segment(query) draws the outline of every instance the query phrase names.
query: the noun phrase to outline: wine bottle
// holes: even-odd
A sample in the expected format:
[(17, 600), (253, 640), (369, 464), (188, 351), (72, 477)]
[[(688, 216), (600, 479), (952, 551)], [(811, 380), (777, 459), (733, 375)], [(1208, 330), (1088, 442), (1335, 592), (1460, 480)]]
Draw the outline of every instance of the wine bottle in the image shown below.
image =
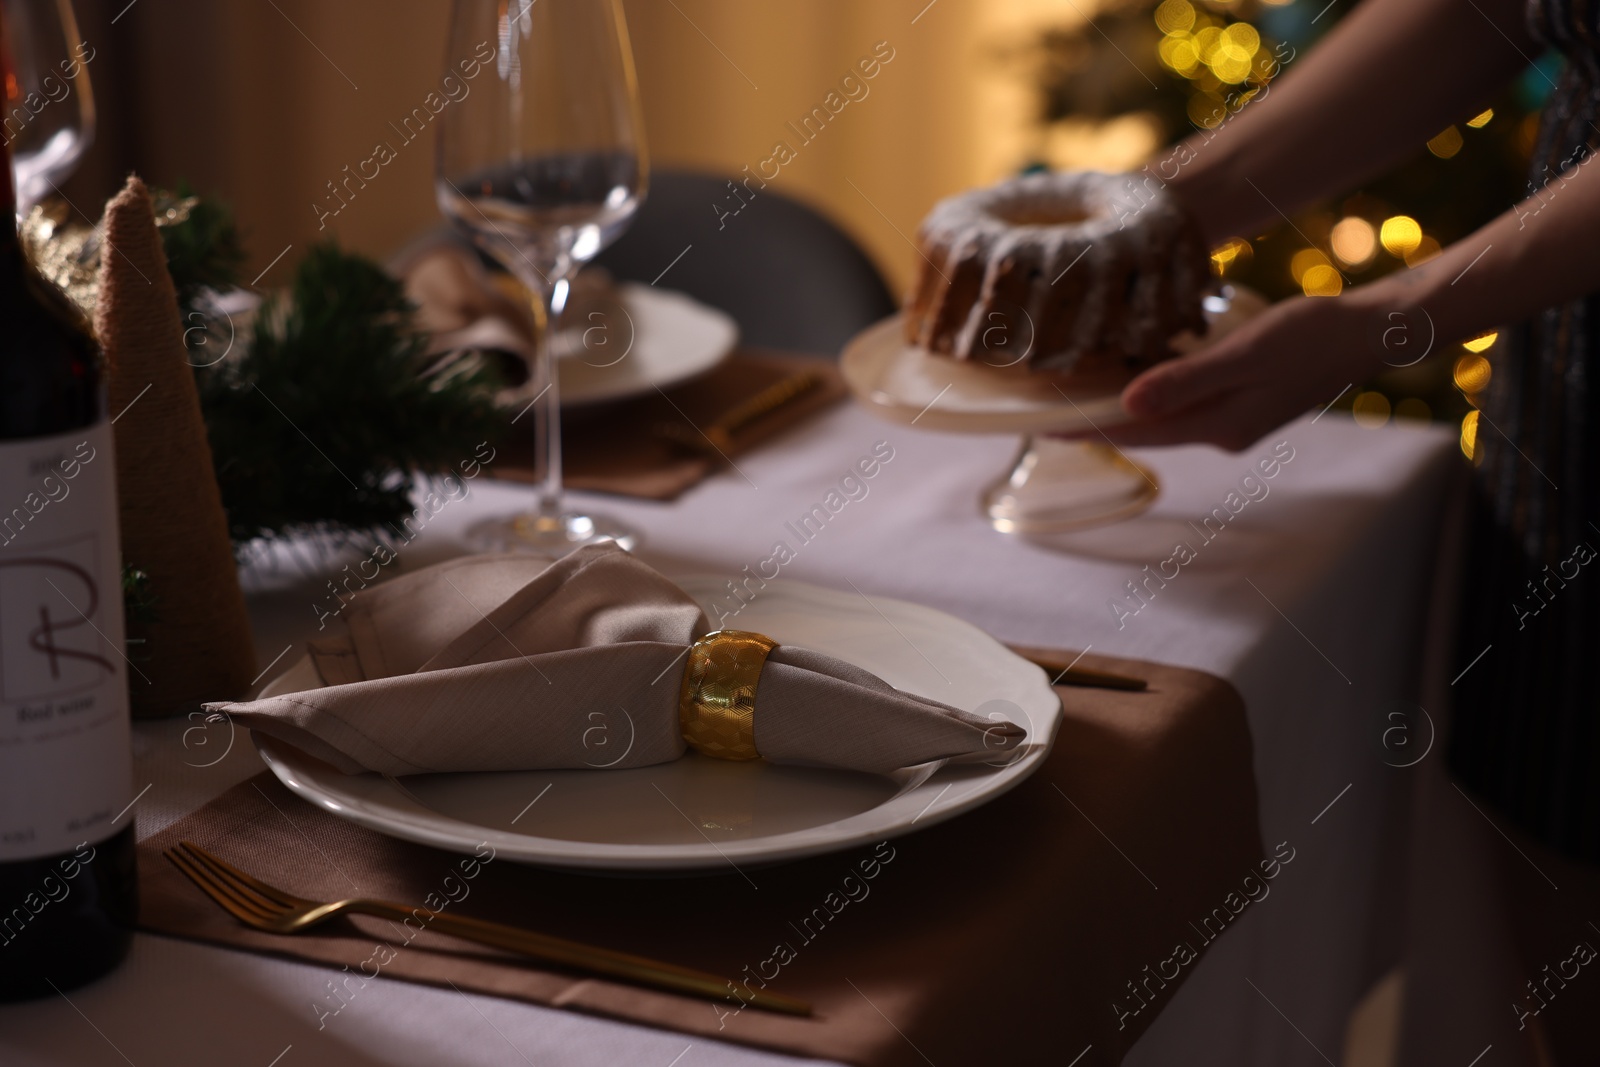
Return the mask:
[(0, 144), (0, 393), (0, 1001), (61, 994), (114, 968), (128, 952), (136, 906), (131, 745), (125, 669), (115, 466), (97, 345), (78, 308), (30, 267), (18, 238), (10, 151)]

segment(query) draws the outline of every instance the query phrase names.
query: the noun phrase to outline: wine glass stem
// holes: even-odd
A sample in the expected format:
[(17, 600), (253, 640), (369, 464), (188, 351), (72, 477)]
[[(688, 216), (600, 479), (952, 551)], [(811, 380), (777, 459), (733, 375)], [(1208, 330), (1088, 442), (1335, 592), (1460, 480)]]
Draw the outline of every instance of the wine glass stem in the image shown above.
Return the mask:
[(553, 345), (559, 312), (552, 304), (552, 293), (548, 287), (533, 288), (534, 312), (536, 323), (531, 372), (535, 398), (532, 404), (534, 423), (534, 472), (538, 495), (538, 515), (541, 520), (558, 520), (563, 513), (563, 500), (559, 388)]

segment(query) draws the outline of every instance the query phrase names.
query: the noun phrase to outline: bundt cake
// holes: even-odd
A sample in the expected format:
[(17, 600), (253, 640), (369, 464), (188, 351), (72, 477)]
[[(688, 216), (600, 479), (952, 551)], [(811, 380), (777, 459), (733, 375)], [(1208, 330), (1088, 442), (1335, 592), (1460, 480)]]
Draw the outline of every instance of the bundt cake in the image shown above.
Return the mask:
[(1030, 369), (1067, 372), (1087, 380), (1129, 374), (1171, 355), (1167, 341), (1180, 331), (1205, 332), (1201, 300), (1211, 280), (1207, 251), (1195, 223), (1165, 191), (1142, 185), (1136, 176), (1075, 172), (1030, 174), (943, 200), (932, 209), (919, 230), (920, 274), (905, 304), (906, 340), (931, 352), (1001, 366), (1024, 364)]

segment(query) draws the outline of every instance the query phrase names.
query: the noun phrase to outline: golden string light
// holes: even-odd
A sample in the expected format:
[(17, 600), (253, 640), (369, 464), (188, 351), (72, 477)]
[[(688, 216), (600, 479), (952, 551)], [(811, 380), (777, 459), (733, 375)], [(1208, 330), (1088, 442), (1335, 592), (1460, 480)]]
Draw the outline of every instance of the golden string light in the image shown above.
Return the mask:
[(1364, 266), (1372, 260), (1377, 250), (1377, 235), (1371, 224), (1360, 217), (1351, 216), (1342, 219), (1331, 228), (1330, 243), (1334, 255), (1347, 266), (1356, 267)]
[(1442, 159), (1450, 159), (1460, 151), (1464, 144), (1463, 136), (1453, 124), (1441, 132), (1427, 142), (1427, 149), (1435, 156)]
[(1390, 402), (1384, 394), (1374, 391), (1364, 391), (1355, 397), (1352, 408), (1355, 423), (1365, 428), (1380, 428), (1388, 422), (1391, 412)]
[(1214, 271), (1219, 275), (1225, 275), (1231, 268), (1248, 264), (1253, 257), (1253, 248), (1249, 241), (1239, 238), (1231, 238), (1212, 251), (1211, 256)]
[(1330, 265), (1318, 264), (1307, 269), (1301, 279), (1302, 290), (1307, 297), (1329, 297), (1339, 295), (1343, 287), (1343, 279), (1339, 272)]
[(1460, 449), (1469, 460), (1474, 460), (1476, 456), (1476, 444), (1479, 412), (1475, 409), (1466, 413), (1461, 422), (1460, 437)]
[(1464, 393), (1470, 396), (1479, 392), (1487, 386), (1492, 373), (1492, 366), (1486, 358), (1472, 351), (1457, 359), (1453, 367), (1452, 376), (1455, 385)]
[(1441, 247), (1438, 241), (1431, 236), (1423, 235), (1414, 249), (1404, 255), (1404, 261), (1408, 267), (1417, 267), (1441, 254)]
[[(1201, 90), (1213, 92), (1225, 85), (1236, 86), (1250, 82), (1263, 83), (1276, 73), (1277, 61), (1262, 45), (1259, 33), (1251, 23), (1229, 20), (1197, 7), (1188, 0), (1164, 0), (1154, 11), (1154, 22), (1164, 36), (1157, 49), (1161, 62), (1176, 73), (1196, 83)], [(1198, 108), (1192, 98), (1189, 109), (1190, 117), (1197, 125), (1209, 127), (1221, 120), (1214, 105), (1221, 102), (1203, 100)]]
[(1195, 8), (1186, 0), (1165, 0), (1155, 9), (1154, 18), (1157, 26), (1165, 35), (1174, 35), (1186, 33), (1194, 26), (1196, 19)]
[(1289, 265), (1291, 275), (1307, 296), (1336, 296), (1342, 291), (1343, 283), (1342, 277), (1323, 252), (1316, 248), (1307, 248), (1299, 251), (1292, 257)]
[(1379, 239), (1384, 249), (1397, 258), (1403, 258), (1417, 249), (1422, 242), (1423, 234), (1420, 224), (1413, 218), (1402, 214), (1385, 219), (1382, 223), (1379, 232)]
[(1331, 266), (1330, 262), (1326, 255), (1319, 249), (1313, 247), (1303, 249), (1295, 253), (1291, 258), (1289, 266), (1291, 275), (1296, 284), (1303, 284), (1305, 275), (1312, 267), (1321, 266)]

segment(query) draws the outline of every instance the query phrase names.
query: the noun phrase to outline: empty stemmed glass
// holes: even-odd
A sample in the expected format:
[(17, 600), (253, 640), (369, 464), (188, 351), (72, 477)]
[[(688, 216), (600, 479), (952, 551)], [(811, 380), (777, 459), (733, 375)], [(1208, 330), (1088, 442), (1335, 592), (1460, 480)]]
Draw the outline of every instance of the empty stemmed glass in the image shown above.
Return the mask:
[(95, 50), (80, 38), (70, 0), (0, 0), (0, 23), (4, 29), (0, 66), (13, 76), (0, 90), (0, 116), (4, 121), (3, 135), (10, 146), (16, 183), (18, 214), (22, 218), (71, 173), (94, 139), (95, 113), (88, 68)]
[(630, 548), (637, 535), (612, 519), (567, 511), (562, 496), (558, 381), (551, 344), (575, 271), (623, 232), (646, 192), (647, 166), (632, 57), (622, 10), (616, 0), (454, 0), (447, 55), (448, 78), (474, 76), (439, 116), (435, 185), (441, 211), (478, 246), (519, 279), (533, 297), (535, 337), (530, 386), (535, 435), (534, 472), (539, 494), (535, 511), (475, 527), (468, 535), (478, 547), (562, 553), (581, 544), (612, 539)]

